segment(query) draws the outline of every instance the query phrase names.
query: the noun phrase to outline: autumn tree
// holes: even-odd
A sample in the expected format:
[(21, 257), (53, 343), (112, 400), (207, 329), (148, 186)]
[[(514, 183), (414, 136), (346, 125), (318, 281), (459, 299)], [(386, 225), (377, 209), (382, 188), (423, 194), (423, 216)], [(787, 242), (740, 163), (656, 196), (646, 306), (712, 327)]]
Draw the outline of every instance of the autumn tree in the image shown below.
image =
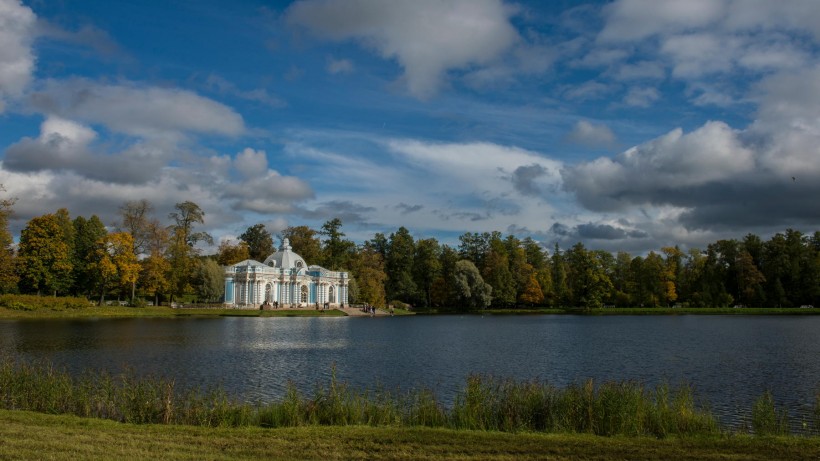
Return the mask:
[(168, 275), (171, 269), (170, 261), (165, 257), (169, 244), (170, 238), (168, 229), (160, 224), (157, 220), (149, 221), (146, 246), (147, 257), (141, 261), (141, 268), (140, 281), (141, 289), (148, 295), (154, 298), (155, 305), (159, 305), (159, 295), (165, 293), (170, 289), (170, 285)]
[(386, 306), (385, 284), (387, 277), (384, 270), (384, 260), (381, 254), (368, 245), (364, 245), (355, 255), (351, 260), (351, 273), (356, 282), (356, 294), (355, 298), (351, 298), (351, 302), (366, 303), (376, 306)]
[(522, 293), (519, 298), (522, 302), (531, 306), (542, 303), (544, 300), (544, 295), (534, 272), (533, 272), (526, 284)]
[(100, 292), (100, 305), (104, 305), (105, 293), (111, 289), (122, 289), (131, 286), (136, 280), (139, 274), (140, 266), (133, 252), (133, 240), (130, 233), (124, 232), (116, 232), (105, 235), (97, 241), (94, 252), (90, 255), (89, 268), (95, 274)]
[(240, 240), (246, 243), (249, 251), (250, 258), (259, 261), (264, 261), (267, 257), (273, 253), (273, 239), (264, 224), (259, 223), (248, 228), (244, 233), (239, 236)]
[[(119, 208), (120, 221), (115, 227), (121, 232), (127, 232), (132, 236), (133, 246), (133, 253), (138, 258), (147, 252), (147, 248), (152, 222), (151, 214), (153, 210), (152, 204), (146, 199), (132, 201), (128, 201)], [(131, 302), (133, 305), (136, 292), (136, 285), (137, 281), (132, 282), (131, 291)]]
[(228, 266), (233, 265), (245, 260), (250, 259), (250, 252), (247, 244), (243, 241), (234, 244), (230, 241), (226, 240), (220, 243), (217, 252), (217, 263), (222, 266)]
[(292, 226), (285, 229), (281, 234), (283, 239), (287, 238), (294, 252), (303, 257), (308, 264), (324, 264), (322, 246), (318, 232), (305, 225), (301, 226)]
[(58, 292), (63, 292), (70, 287), (70, 278), (72, 270), (70, 248), (63, 238), (64, 232), (56, 215), (51, 213), (31, 219), (21, 233), (16, 267), (22, 286), (25, 290), (35, 292), (39, 295), (42, 292), (52, 293), (56, 296)]

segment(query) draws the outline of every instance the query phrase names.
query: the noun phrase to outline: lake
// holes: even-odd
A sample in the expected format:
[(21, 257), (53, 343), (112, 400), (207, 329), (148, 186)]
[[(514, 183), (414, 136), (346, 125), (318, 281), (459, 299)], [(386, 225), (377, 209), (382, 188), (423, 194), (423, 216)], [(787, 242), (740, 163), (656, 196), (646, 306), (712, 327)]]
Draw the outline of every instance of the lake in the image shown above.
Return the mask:
[(232, 395), (253, 402), (279, 398), (290, 380), (309, 393), (317, 383), (327, 384), (335, 366), (337, 378), (358, 389), (430, 387), (444, 402), (450, 402), (471, 373), (521, 380), (538, 379), (561, 385), (592, 379), (613, 381), (632, 380), (650, 385), (690, 383), (694, 388), (696, 397), (705, 400), (726, 426), (737, 426), (746, 418), (754, 400), (767, 390), (799, 420), (811, 411), (820, 379), (820, 316), (585, 316), (563, 315), (529, 316), (420, 316), (369, 318), (221, 318), (0, 321), (0, 351), (23, 360), (47, 360), (76, 374), (87, 368), (117, 372), (129, 368), (140, 374), (175, 378), (177, 385), (205, 387), (220, 384)]

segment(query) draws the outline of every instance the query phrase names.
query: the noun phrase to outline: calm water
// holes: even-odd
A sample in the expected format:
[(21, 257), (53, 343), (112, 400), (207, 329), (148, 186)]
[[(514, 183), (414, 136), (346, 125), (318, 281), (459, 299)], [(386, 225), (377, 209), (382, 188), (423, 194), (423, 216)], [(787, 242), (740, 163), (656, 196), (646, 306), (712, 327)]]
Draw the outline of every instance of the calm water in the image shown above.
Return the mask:
[(45, 321), (0, 321), (0, 350), (22, 359), (46, 359), (75, 373), (87, 367), (117, 372), (129, 367), (138, 373), (166, 376), (185, 386), (222, 385), (232, 394), (251, 401), (279, 398), (289, 380), (309, 391), (316, 383), (328, 383), (334, 363), (338, 378), (361, 389), (429, 387), (445, 401), (450, 401), (471, 372), (516, 379), (539, 379), (562, 385), (592, 378), (598, 380), (635, 380), (652, 385), (661, 382), (693, 384), (697, 398), (705, 399), (725, 423), (736, 424), (748, 413), (754, 400), (769, 388), (777, 401), (797, 415), (807, 415), (820, 381), (820, 316), (791, 316), (512, 316), (492, 317), (466, 316), (376, 318), (217, 318)]

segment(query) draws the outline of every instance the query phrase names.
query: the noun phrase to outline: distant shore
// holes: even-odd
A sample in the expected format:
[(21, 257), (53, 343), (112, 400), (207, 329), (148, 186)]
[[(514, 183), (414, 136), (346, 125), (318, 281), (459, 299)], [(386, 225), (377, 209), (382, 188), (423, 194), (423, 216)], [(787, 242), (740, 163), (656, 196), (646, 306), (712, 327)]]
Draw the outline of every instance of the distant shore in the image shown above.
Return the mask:
[[(175, 309), (165, 306), (137, 308), (132, 307), (110, 306), (99, 307), (95, 306), (81, 309), (55, 310), (46, 308), (27, 311), (0, 307), (0, 320), (105, 318), (174, 318), (209, 317), (341, 317), (348, 316), (343, 311), (336, 309), (323, 310), (303, 309), (257, 310), (212, 308), (189, 308)], [(820, 315), (820, 309), (782, 308), (744, 308), (740, 309), (726, 308), (608, 308), (591, 310), (571, 309), (490, 309), (469, 312), (447, 311), (424, 311), (418, 312), (399, 310), (394, 311), (395, 316), (420, 315), (438, 316), (443, 315), (535, 316), (544, 315), (574, 315), (597, 316), (628, 315), (632, 316), (655, 315)]]

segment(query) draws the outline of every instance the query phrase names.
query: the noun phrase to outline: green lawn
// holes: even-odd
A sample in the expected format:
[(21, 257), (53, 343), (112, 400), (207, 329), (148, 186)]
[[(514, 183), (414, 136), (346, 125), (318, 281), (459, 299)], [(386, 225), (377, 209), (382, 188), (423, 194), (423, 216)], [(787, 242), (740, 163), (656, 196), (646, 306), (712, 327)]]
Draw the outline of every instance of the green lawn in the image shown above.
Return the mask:
[(795, 437), (759, 438), (744, 436), (721, 436), (702, 438), (665, 439), (608, 437), (599, 437), (581, 434), (545, 435), (433, 429), (353, 426), (347, 427), (321, 426), (278, 429), (246, 428), (235, 429), (156, 425), (130, 425), (103, 420), (2, 410), (0, 414), (0, 459), (102, 460), (115, 459), (212, 460), (261, 459), (365, 459), (369, 460), (390, 459), (435, 460), (441, 459), (488, 460), (552, 459), (561, 460), (624, 460), (631, 459), (654, 460), (795, 460), (820, 458), (820, 439)]

